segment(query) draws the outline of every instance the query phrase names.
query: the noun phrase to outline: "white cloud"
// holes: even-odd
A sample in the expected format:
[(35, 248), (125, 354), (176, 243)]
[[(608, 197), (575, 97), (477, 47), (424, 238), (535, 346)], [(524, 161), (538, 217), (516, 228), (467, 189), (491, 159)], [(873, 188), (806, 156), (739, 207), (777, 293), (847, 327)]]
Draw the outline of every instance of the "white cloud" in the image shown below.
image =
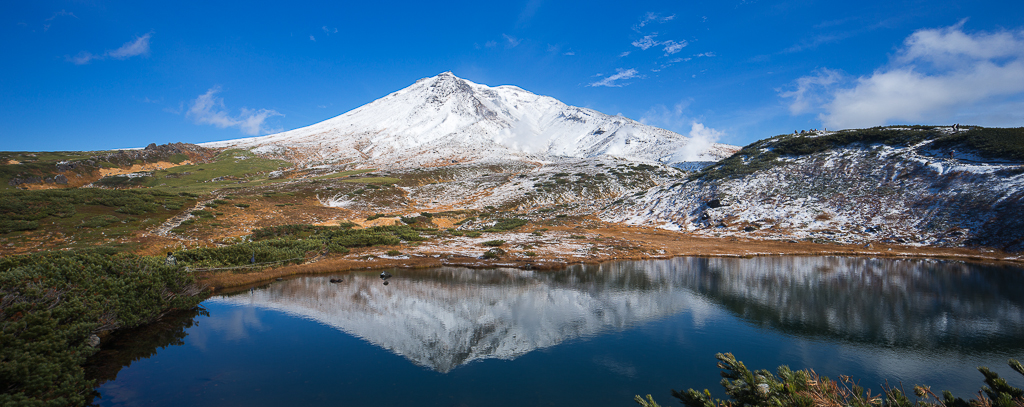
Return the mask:
[[(950, 27), (918, 30), (906, 39), (890, 63), (877, 69), (871, 75), (858, 77), (847, 84), (831, 71), (822, 70), (814, 75), (797, 79), (795, 91), (781, 92), (781, 96), (793, 99), (789, 109), (795, 114), (818, 110), (820, 119), (825, 126), (833, 128), (867, 127), (895, 123), (944, 123), (994, 117), (979, 112), (991, 111), (1024, 99), (1024, 30), (970, 33), (964, 32), (963, 21)], [(997, 122), (977, 123), (991, 125), (1019, 125), (1024, 119), (1024, 112), (1018, 112)]]
[(665, 46), (663, 50), (664, 50), (666, 56), (677, 53), (687, 46), (688, 42), (684, 40), (684, 41), (677, 42), (671, 40), (660, 43)]
[(114, 50), (109, 50), (99, 55), (93, 54), (87, 51), (82, 51), (74, 57), (66, 57), (67, 60), (77, 65), (83, 65), (95, 60), (102, 60), (108, 57), (116, 59), (126, 59), (134, 56), (143, 55), (148, 55), (150, 51), (150, 39), (153, 33), (151, 32), (127, 42), (120, 47)]
[(150, 48), (149, 41), (152, 33), (148, 33), (144, 35), (126, 43), (116, 50), (111, 51), (107, 51), (106, 55), (116, 59), (125, 59), (134, 56), (146, 54), (150, 53)]
[(619, 58), (628, 56), (631, 52), (629, 51), (624, 51), (626, 52), (623, 52), (618, 56), (621, 57)]
[(313, 35), (309, 35), (309, 38), (310, 40), (315, 42), (316, 40), (314, 36)]
[(627, 83), (615, 83), (618, 81), (639, 77), (636, 69), (631, 68), (626, 70), (621, 69), (617, 69), (617, 73), (602, 79), (596, 82), (591, 83), (587, 86), (594, 87), (602, 86), (609, 87), (621, 87), (629, 84)]
[(657, 35), (655, 32), (655, 34), (647, 35), (640, 39), (634, 41), (630, 44), (643, 50), (658, 46), (664, 46), (663, 50), (664, 50), (666, 56), (677, 53), (687, 46), (688, 42), (684, 40), (676, 42), (672, 40), (660, 41), (654, 40)]
[(185, 116), (190, 118), (198, 124), (210, 124), (220, 128), (237, 127), (244, 133), (250, 135), (265, 134), (274, 130), (265, 127), (265, 121), (271, 117), (284, 115), (274, 110), (266, 109), (255, 109), (241, 108), (239, 115), (233, 116), (226, 110), (222, 99), (215, 96), (220, 90), (219, 86), (210, 89), (204, 94), (197, 97), (190, 105)]
[(717, 142), (726, 133), (705, 126), (702, 123), (692, 122), (690, 131), (688, 135), (690, 139), (681, 149), (676, 151), (671, 161), (696, 161), (701, 159), (701, 154), (705, 153), (711, 148), (713, 143)]
[(632, 42), (631, 44), (635, 47), (641, 48), (642, 50), (646, 50), (652, 47), (659, 45), (659, 42), (655, 41), (654, 38), (657, 34), (648, 35), (638, 40)]
[(508, 48), (512, 48), (517, 46), (521, 43), (521, 39), (516, 38), (512, 36), (506, 34), (502, 34), (502, 36), (506, 39), (508, 43), (507, 46)]
[(563, 55), (570, 56), (574, 56), (575, 54), (576, 53), (572, 51), (568, 51), (568, 52), (563, 53)]
[(492, 48), (496, 46), (497, 46), (497, 42), (492, 40), (491, 41), (487, 41), (484, 45), (486, 46), (484, 47)]
[(646, 124), (663, 128), (688, 136), (689, 140), (686, 144), (672, 153), (669, 162), (696, 161), (701, 159), (701, 155), (709, 150), (713, 144), (726, 134), (721, 131), (707, 127), (702, 123), (698, 122), (686, 114), (690, 101), (682, 101), (670, 108), (663, 105), (657, 105), (648, 110), (639, 122)]

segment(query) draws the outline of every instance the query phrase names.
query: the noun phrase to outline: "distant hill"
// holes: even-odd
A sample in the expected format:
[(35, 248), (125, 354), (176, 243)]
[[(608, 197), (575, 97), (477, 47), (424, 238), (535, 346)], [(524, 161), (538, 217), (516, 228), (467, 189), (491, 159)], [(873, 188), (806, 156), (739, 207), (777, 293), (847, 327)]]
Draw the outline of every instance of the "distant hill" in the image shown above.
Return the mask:
[(604, 219), (637, 224), (645, 223), (710, 235), (741, 235), (764, 238), (790, 238), (845, 242), (889, 242), (918, 245), (967, 246), (980, 245), (1014, 251), (1024, 250), (1024, 128), (992, 128), (970, 127), (956, 133), (949, 127), (920, 126), (902, 127), (891, 127), (779, 136), (755, 142), (731, 156), (674, 185), (649, 190), (643, 195), (629, 198), (601, 212)]

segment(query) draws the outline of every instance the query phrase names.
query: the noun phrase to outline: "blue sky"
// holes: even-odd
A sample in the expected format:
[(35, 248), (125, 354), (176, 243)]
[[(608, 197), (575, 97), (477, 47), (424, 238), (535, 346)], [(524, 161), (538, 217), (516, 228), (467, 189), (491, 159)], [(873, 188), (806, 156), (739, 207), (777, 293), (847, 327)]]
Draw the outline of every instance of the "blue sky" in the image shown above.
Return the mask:
[(901, 123), (941, 124), (958, 122), (991, 126), (1024, 126), (1024, 3), (1018, 1), (769, 1), (765, 0), (585, 2), (531, 0), (510, 2), (259, 2), (14, 1), (0, 4), (0, 139), (0, 150), (86, 150), (144, 146), (149, 143), (216, 141), (293, 129), (328, 119), (443, 71), (489, 86), (510, 84), (575, 105), (624, 116), (686, 134), (703, 125), (722, 142), (741, 145), (796, 129), (865, 127)]

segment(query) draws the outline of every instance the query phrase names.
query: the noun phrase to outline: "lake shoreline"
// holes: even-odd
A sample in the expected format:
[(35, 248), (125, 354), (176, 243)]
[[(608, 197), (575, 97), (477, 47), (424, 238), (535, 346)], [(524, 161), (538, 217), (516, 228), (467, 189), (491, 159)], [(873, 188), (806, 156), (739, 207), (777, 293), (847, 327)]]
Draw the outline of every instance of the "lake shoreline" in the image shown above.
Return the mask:
[[(984, 249), (924, 247), (878, 244), (825, 244), (808, 242), (748, 239), (732, 237), (698, 237), (660, 229), (611, 227), (585, 230), (554, 230), (549, 232), (567, 242), (563, 245), (533, 246), (530, 233), (507, 233), (490, 235), (485, 238), (438, 242), (424, 242), (417, 246), (382, 246), (367, 248), (356, 248), (346, 255), (329, 255), (312, 262), (265, 269), (249, 273), (224, 272), (199, 275), (199, 281), (215, 293), (245, 289), (287, 277), (397, 268), (465, 267), (470, 268), (511, 268), (553, 271), (575, 264), (597, 264), (611, 261), (668, 259), (682, 257), (746, 258), (772, 256), (829, 256), (928, 259), (1020, 265), (1024, 262), (1019, 255)], [(507, 255), (494, 259), (481, 258), (488, 248), (476, 240), (499, 240), (494, 238), (506, 239)], [(403, 255), (389, 256), (388, 251), (401, 251)], [(579, 246), (587, 246), (591, 248), (581, 252)], [(524, 252), (523, 246), (533, 249)]]

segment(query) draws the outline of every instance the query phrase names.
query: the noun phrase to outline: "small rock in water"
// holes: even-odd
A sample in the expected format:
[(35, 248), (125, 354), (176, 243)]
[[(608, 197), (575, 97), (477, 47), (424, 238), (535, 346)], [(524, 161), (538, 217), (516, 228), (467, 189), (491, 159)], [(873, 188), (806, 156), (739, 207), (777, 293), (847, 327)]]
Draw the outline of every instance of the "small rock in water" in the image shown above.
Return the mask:
[(93, 334), (87, 340), (87, 345), (91, 347), (96, 348), (100, 346), (101, 341), (99, 337), (97, 335)]
[(280, 277), (279, 277), (275, 279), (277, 280), (275, 281), (281, 281), (284, 279)]

